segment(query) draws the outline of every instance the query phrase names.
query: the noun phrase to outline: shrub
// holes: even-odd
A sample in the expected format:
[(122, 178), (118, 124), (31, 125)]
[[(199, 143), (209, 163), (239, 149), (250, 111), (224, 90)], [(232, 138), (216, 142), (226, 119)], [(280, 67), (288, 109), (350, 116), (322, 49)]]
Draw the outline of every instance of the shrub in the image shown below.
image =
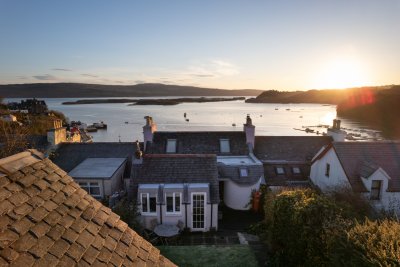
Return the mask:
[(351, 226), (351, 222), (346, 220), (343, 215), (345, 209), (339, 206), (329, 198), (318, 194), (314, 191), (310, 189), (295, 190), (283, 191), (275, 196), (271, 211), (265, 211), (271, 213), (266, 217), (270, 224), (268, 228), (270, 232), (271, 243), (274, 254), (274, 261), (276, 265), (293, 266), (316, 266), (325, 265), (329, 260), (329, 256), (334, 245), (336, 236), (344, 235), (344, 231)]

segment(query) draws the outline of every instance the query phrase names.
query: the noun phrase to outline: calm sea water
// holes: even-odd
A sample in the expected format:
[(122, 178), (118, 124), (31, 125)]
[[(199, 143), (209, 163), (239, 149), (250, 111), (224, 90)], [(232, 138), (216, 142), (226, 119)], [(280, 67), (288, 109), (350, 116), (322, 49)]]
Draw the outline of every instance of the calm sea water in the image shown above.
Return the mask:
[[(242, 131), (246, 116), (249, 113), (256, 128), (256, 135), (284, 135), (317, 135), (312, 133), (307, 133), (296, 129), (304, 130), (305, 126), (320, 132), (326, 132), (326, 128), (311, 126), (326, 125), (331, 125), (333, 120), (336, 116), (336, 106), (332, 105), (310, 104), (253, 104), (240, 101), (201, 103), (185, 103), (173, 106), (148, 105), (138, 106), (129, 106), (129, 104), (97, 104), (75, 105), (62, 105), (62, 102), (78, 100), (70, 98), (50, 98), (45, 100), (50, 109), (61, 111), (71, 120), (80, 121), (89, 124), (96, 122), (103, 121), (108, 124), (108, 129), (92, 133), (94, 142), (107, 141), (118, 141), (127, 142), (143, 139), (142, 128), (145, 122), (144, 115), (152, 116), (158, 127), (158, 131)], [(365, 137), (370, 130), (365, 126), (353, 121), (342, 119), (342, 126), (355, 132), (361, 132)], [(189, 122), (185, 121), (184, 115), (186, 111)], [(6, 99), (6, 101), (19, 101), (19, 99)]]

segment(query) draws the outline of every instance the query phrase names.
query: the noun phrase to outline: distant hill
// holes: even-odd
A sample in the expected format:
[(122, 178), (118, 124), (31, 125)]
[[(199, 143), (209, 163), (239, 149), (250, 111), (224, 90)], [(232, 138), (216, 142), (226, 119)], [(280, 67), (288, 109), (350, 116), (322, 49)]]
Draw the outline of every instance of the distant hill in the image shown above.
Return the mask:
[(398, 139), (400, 138), (400, 85), (392, 86), (390, 89), (377, 91), (365, 90), (353, 95), (353, 96), (337, 105), (337, 112), (338, 116), (355, 120), (374, 126), (382, 130), (386, 137)]
[(16, 84), (0, 85), (0, 97), (9, 98), (29, 98), (33, 97), (48, 98), (65, 98), (98, 97), (143, 97), (176, 96), (256, 96), (263, 92), (262, 90), (246, 89), (232, 90), (204, 88), (189, 86), (185, 86), (158, 84), (149, 83), (145, 84), (129, 85), (105, 85), (93, 84), (71, 83), (35, 83), (33, 84)]
[(393, 86), (383, 86), (379, 87), (366, 87), (343, 89), (310, 90), (306, 91), (281, 91), (271, 90), (265, 91), (255, 98), (248, 99), (246, 102), (251, 103), (310, 103), (333, 104), (338, 104), (350, 98), (354, 95), (358, 95), (361, 91), (367, 90), (375, 92), (385, 89), (391, 88)]

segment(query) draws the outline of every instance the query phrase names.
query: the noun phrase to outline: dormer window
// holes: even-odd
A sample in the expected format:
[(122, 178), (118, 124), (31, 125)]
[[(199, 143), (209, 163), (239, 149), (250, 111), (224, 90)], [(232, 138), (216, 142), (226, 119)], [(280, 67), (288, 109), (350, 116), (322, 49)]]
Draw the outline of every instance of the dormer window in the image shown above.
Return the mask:
[(380, 200), (381, 196), (381, 192), (382, 182), (381, 180), (372, 180), (370, 195), (370, 199), (373, 200)]
[(240, 168), (240, 177), (248, 177), (248, 169), (246, 168)]
[(276, 173), (277, 175), (281, 175), (285, 174), (284, 168), (282, 167), (276, 167)]
[(223, 153), (230, 153), (230, 143), (229, 139), (220, 139), (220, 152)]
[(169, 139), (167, 140), (166, 153), (176, 153), (176, 139)]

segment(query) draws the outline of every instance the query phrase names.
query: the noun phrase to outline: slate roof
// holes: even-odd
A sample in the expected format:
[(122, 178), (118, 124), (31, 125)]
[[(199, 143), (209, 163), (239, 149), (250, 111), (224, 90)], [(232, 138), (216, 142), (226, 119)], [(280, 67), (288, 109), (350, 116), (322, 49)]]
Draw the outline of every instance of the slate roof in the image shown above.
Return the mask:
[[(166, 154), (167, 139), (177, 139), (177, 147), (176, 154), (206, 154), (229, 155), (247, 155), (249, 151), (246, 141), (246, 136), (244, 131), (215, 131), (211, 132), (155, 132), (153, 138), (153, 142), (149, 145), (146, 146), (146, 154)], [(220, 153), (220, 139), (229, 139), (230, 143), (230, 153)]]
[[(136, 142), (125, 142), (121, 143), (117, 142), (96, 142), (92, 143), (61, 143), (57, 149), (51, 157), (52, 161), (62, 169), (67, 172), (69, 172), (83, 161), (88, 158), (128, 158), (127, 162), (124, 177), (130, 177), (131, 168), (132, 157), (133, 159), (136, 149)], [(142, 149), (144, 144), (141, 144)]]
[(138, 176), (134, 180), (135, 185), (143, 183), (145, 184), (194, 183), (208, 183), (210, 186), (210, 201), (213, 203), (219, 203), (219, 196), (218, 173), (216, 156), (211, 154), (148, 154), (143, 157), (143, 163), (138, 173)]
[(311, 162), (312, 159), (322, 147), (328, 145), (333, 141), (331, 137), (327, 136), (255, 136), (255, 146), (254, 153), (259, 160), (264, 161), (282, 161), (307, 162)]
[(388, 185), (388, 191), (400, 191), (400, 142), (385, 141), (383, 142), (334, 142), (333, 147), (346, 174), (350, 183), (355, 191), (366, 191), (365, 187), (359, 176), (368, 176), (366, 178), (379, 168), (380, 166), (391, 178)]
[(77, 184), (62, 170), (48, 159), (40, 159), (35, 152), (25, 152), (0, 160), (0, 265), (23, 266), (72, 266), (76, 265), (85, 266), (105, 266), (109, 265), (122, 266), (175, 266), (170, 261), (162, 256), (158, 250), (132, 230), (114, 213), (91, 196)]

